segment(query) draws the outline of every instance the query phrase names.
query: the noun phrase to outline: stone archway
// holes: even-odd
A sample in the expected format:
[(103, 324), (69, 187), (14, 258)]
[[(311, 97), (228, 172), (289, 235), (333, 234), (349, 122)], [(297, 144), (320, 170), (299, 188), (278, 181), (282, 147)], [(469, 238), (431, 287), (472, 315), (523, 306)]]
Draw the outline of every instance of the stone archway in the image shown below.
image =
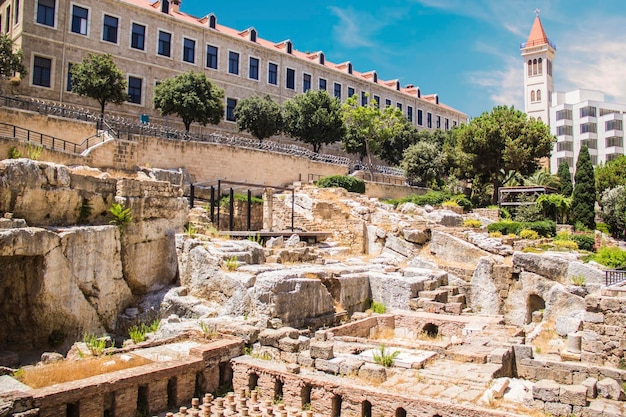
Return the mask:
[(526, 324), (532, 323), (532, 317), (534, 312), (539, 311), (544, 311), (546, 306), (545, 304), (545, 300), (540, 296), (536, 294), (529, 294), (527, 301), (527, 309)]

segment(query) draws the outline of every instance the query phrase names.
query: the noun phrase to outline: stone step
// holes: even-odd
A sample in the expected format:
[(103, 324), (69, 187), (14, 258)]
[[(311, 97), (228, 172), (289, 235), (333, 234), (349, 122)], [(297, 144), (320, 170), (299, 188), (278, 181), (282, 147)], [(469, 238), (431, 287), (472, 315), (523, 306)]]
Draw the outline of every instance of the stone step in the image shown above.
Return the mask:
[(448, 302), (455, 303), (459, 303), (465, 306), (466, 302), (466, 298), (464, 294), (459, 294), (455, 295), (452, 295), (448, 297)]
[(429, 291), (427, 290), (425, 291), (421, 291), (418, 293), (418, 297), (434, 301), (441, 303), (448, 303), (448, 292), (444, 290), (433, 290)]
[(423, 300), (421, 304), (423, 311), (430, 313), (444, 313), (445, 311), (445, 307), (447, 304), (430, 300)]
[(622, 285), (618, 285), (614, 286), (608, 287), (602, 289), (601, 291), (601, 295), (604, 296), (609, 297), (626, 298), (626, 286)]
[(451, 302), (444, 304), (444, 308), (445, 312), (451, 314), (455, 315), (459, 315), (463, 312), (464, 304), (455, 302)]
[(455, 296), (459, 294), (459, 290), (457, 286), (450, 285), (447, 285), (439, 287), (440, 290), (445, 290), (448, 292), (449, 296)]

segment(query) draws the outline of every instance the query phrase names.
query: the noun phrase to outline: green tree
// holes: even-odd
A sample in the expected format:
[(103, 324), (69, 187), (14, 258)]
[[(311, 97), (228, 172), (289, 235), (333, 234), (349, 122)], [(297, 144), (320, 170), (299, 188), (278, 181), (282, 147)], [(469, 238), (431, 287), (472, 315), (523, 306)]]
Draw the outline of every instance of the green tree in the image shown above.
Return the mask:
[(560, 193), (566, 197), (570, 197), (573, 191), (573, 187), (571, 174), (569, 165), (566, 161), (562, 161), (558, 168), (557, 175), (559, 178), (561, 186), (560, 187)]
[(616, 187), (620, 185), (626, 185), (626, 155), (622, 155), (617, 158), (603, 165), (597, 166), (595, 171), (596, 183), (596, 188), (599, 195), (602, 195), (605, 190), (607, 189)]
[(185, 128), (188, 132), (192, 122), (197, 122), (204, 126), (208, 123), (218, 124), (223, 116), (224, 112), (224, 91), (213, 84), (204, 73), (198, 73), (191, 71), (164, 80), (154, 88), (154, 104), (156, 109), (160, 109), (161, 115), (177, 114), (182, 120)]
[(404, 117), (399, 109), (395, 107), (390, 107), (380, 110), (373, 101), (364, 106), (358, 104), (356, 96), (351, 96), (343, 105), (343, 119), (346, 126), (346, 133), (343, 143), (344, 150), (349, 153), (358, 154), (361, 160), (366, 157), (371, 176), (373, 177), (373, 168), (372, 155), (380, 155), (383, 142), (388, 141), (402, 129), (404, 124)]
[(445, 169), (446, 165), (446, 156), (437, 145), (436, 143), (425, 141), (421, 141), (412, 145), (405, 151), (401, 166), (405, 173), (406, 178), (410, 183), (417, 184), (424, 186), (429, 186), (432, 182), (442, 178), (446, 174)]
[(120, 104), (128, 100), (127, 87), (126, 79), (121, 70), (117, 67), (111, 54), (100, 54), (89, 53), (80, 64), (73, 65), (71, 70), (72, 84), (72, 91), (80, 95), (95, 99), (100, 105), (100, 118), (104, 118), (104, 111), (107, 103)]
[(528, 119), (524, 113), (511, 107), (505, 106), (497, 106), (490, 113), (486, 112), (469, 123), (454, 130), (458, 149), (457, 156), (459, 158), (458, 165), (464, 178), (472, 179), (477, 178), (481, 184), (491, 183), (493, 187), (492, 204), (496, 204), (498, 199), (498, 188), (507, 182), (510, 176), (518, 173), (524, 176), (528, 176), (537, 170), (540, 164), (540, 159), (550, 155), (554, 138), (545, 124), (534, 119)]
[(23, 77), (27, 72), (23, 64), (23, 57), (21, 49), (16, 51), (14, 49), (14, 44), (11, 38), (4, 34), (0, 35), (0, 78), (7, 78), (11, 77), (16, 73), (20, 73)]
[(574, 222), (579, 222), (586, 227), (592, 230), (595, 230), (595, 208), (596, 196), (594, 170), (587, 146), (583, 145), (577, 159), (575, 178), (575, 182), (572, 199), (572, 217)]
[(325, 90), (316, 91), (310, 90), (303, 94), (300, 94), (285, 102), (283, 106), (283, 113), (284, 131), (291, 136), (307, 144), (311, 144), (315, 153), (319, 152), (324, 144), (329, 144), (344, 139), (345, 129), (342, 118), (341, 105), (338, 99), (330, 96)]
[(605, 190), (602, 195), (601, 202), (603, 219), (607, 224), (614, 237), (621, 238), (626, 237), (626, 186), (622, 185)]
[(263, 97), (253, 96), (240, 100), (235, 108), (234, 113), (239, 131), (248, 131), (252, 136), (261, 141), (278, 133), (282, 127), (282, 120), (281, 107), (277, 102), (273, 101), (268, 94)]
[(572, 199), (561, 194), (543, 194), (537, 198), (536, 203), (537, 205), (542, 211), (546, 217), (554, 218), (554, 221), (558, 223), (566, 223), (571, 207)]
[(524, 186), (540, 186), (553, 188), (558, 189), (560, 185), (560, 181), (558, 176), (550, 174), (550, 172), (546, 169), (541, 169), (528, 176), (524, 180)]
[(391, 135), (382, 142), (378, 151), (377, 154), (382, 160), (393, 166), (400, 166), (404, 156), (405, 151), (413, 144), (417, 143), (419, 137), (419, 133), (416, 127), (414, 126), (405, 118), (404, 120), (400, 120), (397, 129), (394, 129)]

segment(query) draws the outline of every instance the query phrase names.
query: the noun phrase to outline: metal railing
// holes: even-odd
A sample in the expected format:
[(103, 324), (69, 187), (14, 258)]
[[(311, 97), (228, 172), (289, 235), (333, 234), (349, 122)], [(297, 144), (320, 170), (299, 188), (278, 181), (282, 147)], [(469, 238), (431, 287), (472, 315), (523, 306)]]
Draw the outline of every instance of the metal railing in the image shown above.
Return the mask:
[(605, 273), (606, 274), (605, 278), (605, 282), (606, 286), (614, 285), (615, 284), (626, 281), (626, 269), (624, 270), (606, 270)]
[(76, 154), (80, 154), (92, 146), (105, 141), (107, 137), (103, 134), (97, 134), (90, 137), (78, 144), (55, 137), (6, 123), (0, 122), (0, 136), (9, 137), (14, 138), (22, 142), (38, 145), (51, 150), (68, 152)]
[[(157, 124), (143, 123), (128, 120), (123, 117), (112, 115), (105, 115), (102, 121), (100, 115), (85, 109), (62, 103), (51, 102), (36, 98), (23, 98), (0, 96), (0, 104), (9, 107), (38, 112), (38, 113), (57, 116), (96, 123), (99, 129), (106, 130), (112, 137), (136, 142), (136, 135), (148, 136), (170, 140), (179, 140), (203, 142), (261, 150), (300, 157), (319, 162), (351, 167), (355, 162), (349, 158), (335, 155), (317, 153), (297, 145), (270, 141), (259, 141), (235, 135), (222, 133), (216, 133), (201, 134), (175, 129)], [(375, 172), (391, 175), (404, 176), (403, 171), (395, 167), (381, 166), (374, 166)]]

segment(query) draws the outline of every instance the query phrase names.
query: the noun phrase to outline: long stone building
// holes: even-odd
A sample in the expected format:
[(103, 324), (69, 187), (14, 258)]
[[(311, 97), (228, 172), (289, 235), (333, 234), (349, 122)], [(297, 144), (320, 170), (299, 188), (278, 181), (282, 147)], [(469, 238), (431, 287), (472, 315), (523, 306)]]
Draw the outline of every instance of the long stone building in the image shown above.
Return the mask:
[(362, 104), (374, 99), (382, 106), (397, 106), (417, 128), (448, 130), (467, 121), (466, 115), (442, 103), (436, 94), (422, 94), (419, 87), (412, 85), (402, 86), (398, 80), (381, 80), (376, 71), (357, 72), (351, 62), (333, 63), (327, 60), (323, 52), (305, 53), (297, 50), (290, 40), (275, 42), (261, 38), (254, 28), (238, 30), (218, 24), (214, 13), (200, 18), (182, 12), (180, 0), (2, 0), (0, 4), (0, 31), (13, 39), (17, 47), (22, 48), (28, 73), (14, 91), (19, 94), (83, 106), (94, 106), (95, 102), (71, 92), (71, 66), (81, 62), (89, 52), (112, 54), (119, 68), (127, 75), (129, 102), (119, 106), (110, 106), (107, 111), (138, 115), (145, 114), (153, 118), (159, 117), (153, 106), (154, 88), (159, 81), (187, 71), (201, 71), (225, 90), (225, 113), (221, 128), (235, 130), (233, 110), (238, 100), (256, 94), (268, 94), (279, 103), (309, 89), (325, 90), (342, 100), (356, 94)]

